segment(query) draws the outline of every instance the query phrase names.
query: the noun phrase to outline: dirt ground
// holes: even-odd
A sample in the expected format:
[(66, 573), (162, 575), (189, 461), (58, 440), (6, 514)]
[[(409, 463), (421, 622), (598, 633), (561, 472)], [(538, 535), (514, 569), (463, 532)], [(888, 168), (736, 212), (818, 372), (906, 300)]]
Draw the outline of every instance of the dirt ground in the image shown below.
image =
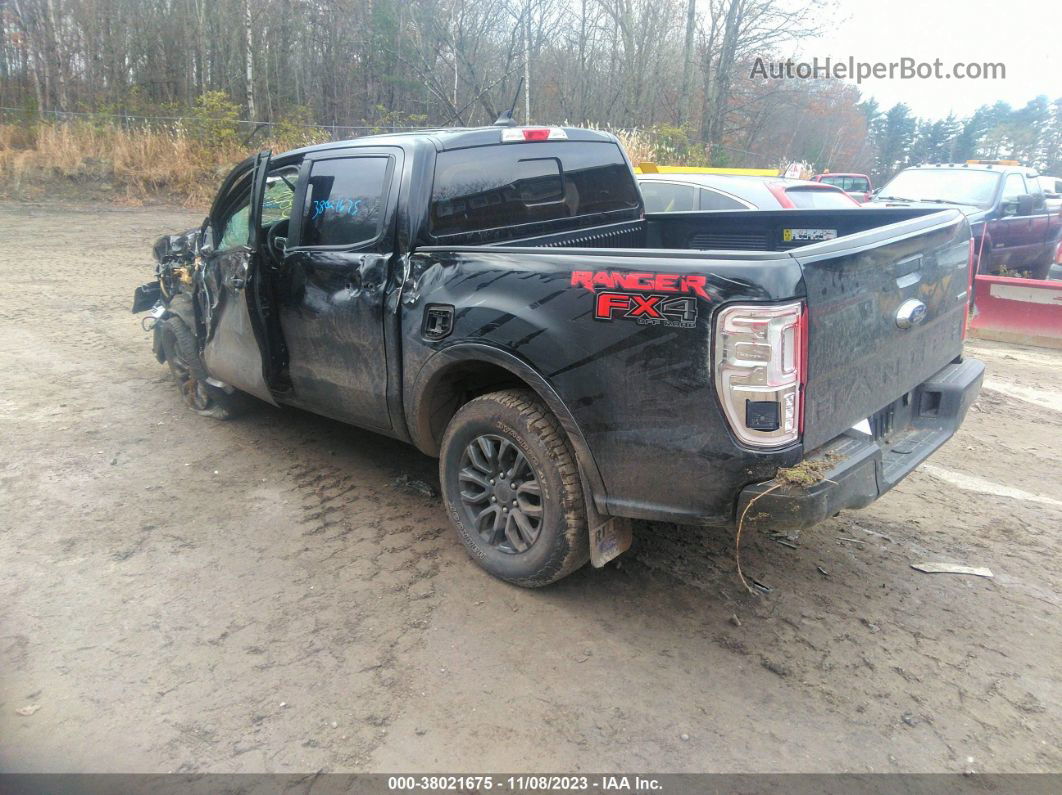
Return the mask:
[[(761, 534), (744, 540), (744, 569), (772, 591), (746, 595), (735, 577), (730, 534), (675, 526), (640, 524), (634, 550), (602, 571), (587, 568), (550, 589), (528, 592), (492, 579), (470, 562), (448, 524), (439, 500), (408, 486), (409, 479), (437, 485), (435, 462), (399, 443), (307, 414), (260, 405), (244, 419), (222, 424), (187, 413), (129, 307), (134, 286), (150, 279), (150, 245), (159, 234), (194, 225), (200, 218), (178, 209), (2, 204), (0, 272), (0, 768), (9, 771), (674, 771), (1062, 771), (1062, 488), (1062, 353), (981, 343), (969, 347), (990, 366), (986, 388), (960, 433), (926, 465), (869, 509), (843, 514), (794, 540)], [(910, 565), (928, 560), (988, 566), (995, 579), (915, 572)]]

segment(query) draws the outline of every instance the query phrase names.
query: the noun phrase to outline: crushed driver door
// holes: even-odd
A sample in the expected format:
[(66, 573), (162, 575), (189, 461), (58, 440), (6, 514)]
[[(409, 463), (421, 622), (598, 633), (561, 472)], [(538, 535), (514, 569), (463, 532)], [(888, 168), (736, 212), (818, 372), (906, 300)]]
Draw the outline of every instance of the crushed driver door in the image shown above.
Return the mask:
[(203, 359), (210, 376), (276, 405), (267, 381), (268, 339), (257, 300), (258, 288), (257, 280), (261, 278), (258, 253), (261, 243), (261, 211), (271, 152), (264, 151), (257, 154), (243, 173), (235, 172), (226, 184), (232, 186), (229, 192), (219, 196), (211, 212), (214, 247), (203, 255), (204, 289), (209, 308)]

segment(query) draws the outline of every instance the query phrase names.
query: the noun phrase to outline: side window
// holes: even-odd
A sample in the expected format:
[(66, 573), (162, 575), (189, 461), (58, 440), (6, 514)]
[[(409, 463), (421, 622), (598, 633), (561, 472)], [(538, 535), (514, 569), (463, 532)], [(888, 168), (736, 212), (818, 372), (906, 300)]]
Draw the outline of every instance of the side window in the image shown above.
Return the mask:
[(640, 186), (647, 212), (662, 212), (689, 211), (697, 209), (695, 190), (694, 186), (663, 182), (643, 181)]
[(379, 235), (386, 203), (387, 177), (391, 158), (382, 155), (338, 158), (314, 162), (310, 170), (300, 241), (300, 246), (348, 246), (369, 243)]
[(699, 209), (704, 210), (735, 210), (748, 209), (747, 206), (729, 196), (714, 190), (703, 188), (699, 190), (700, 196)]
[(869, 190), (869, 184), (866, 178), (859, 177), (848, 178), (845, 190), (852, 192), (865, 192)]
[(1003, 189), (1002, 202), (1016, 202), (1018, 197), (1027, 193), (1024, 179), (1021, 174), (1013, 173), (1007, 176)]

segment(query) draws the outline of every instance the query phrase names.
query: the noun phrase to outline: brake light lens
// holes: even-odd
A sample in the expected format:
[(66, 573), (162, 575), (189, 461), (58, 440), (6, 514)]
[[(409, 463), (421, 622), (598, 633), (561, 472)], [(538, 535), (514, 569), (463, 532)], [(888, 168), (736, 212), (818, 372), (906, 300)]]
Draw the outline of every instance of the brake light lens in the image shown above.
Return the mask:
[(1054, 260), (1054, 264), (1058, 264), (1062, 265), (1062, 240), (1060, 240), (1055, 252)]
[(733, 433), (743, 444), (754, 447), (778, 447), (798, 441), (803, 429), (803, 408), (807, 366), (807, 311), (802, 302), (781, 305), (735, 305), (724, 308), (717, 313), (715, 331), (715, 382), (718, 396)]
[(522, 127), (502, 128), (501, 137), (502, 142), (529, 142), (553, 140), (567, 140), (567, 134), (562, 128), (550, 127), (544, 128)]

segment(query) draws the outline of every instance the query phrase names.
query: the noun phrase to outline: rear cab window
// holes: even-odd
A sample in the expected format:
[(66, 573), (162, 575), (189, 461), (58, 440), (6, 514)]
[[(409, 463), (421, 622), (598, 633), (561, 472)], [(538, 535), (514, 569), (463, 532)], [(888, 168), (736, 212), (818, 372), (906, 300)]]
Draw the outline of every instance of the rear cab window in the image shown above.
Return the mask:
[(584, 228), (640, 217), (641, 200), (631, 172), (618, 146), (611, 142), (568, 141), (505, 144), (440, 151), (437, 156), (430, 213), (430, 234), (436, 241), (449, 243), (455, 241), (485, 243)]

